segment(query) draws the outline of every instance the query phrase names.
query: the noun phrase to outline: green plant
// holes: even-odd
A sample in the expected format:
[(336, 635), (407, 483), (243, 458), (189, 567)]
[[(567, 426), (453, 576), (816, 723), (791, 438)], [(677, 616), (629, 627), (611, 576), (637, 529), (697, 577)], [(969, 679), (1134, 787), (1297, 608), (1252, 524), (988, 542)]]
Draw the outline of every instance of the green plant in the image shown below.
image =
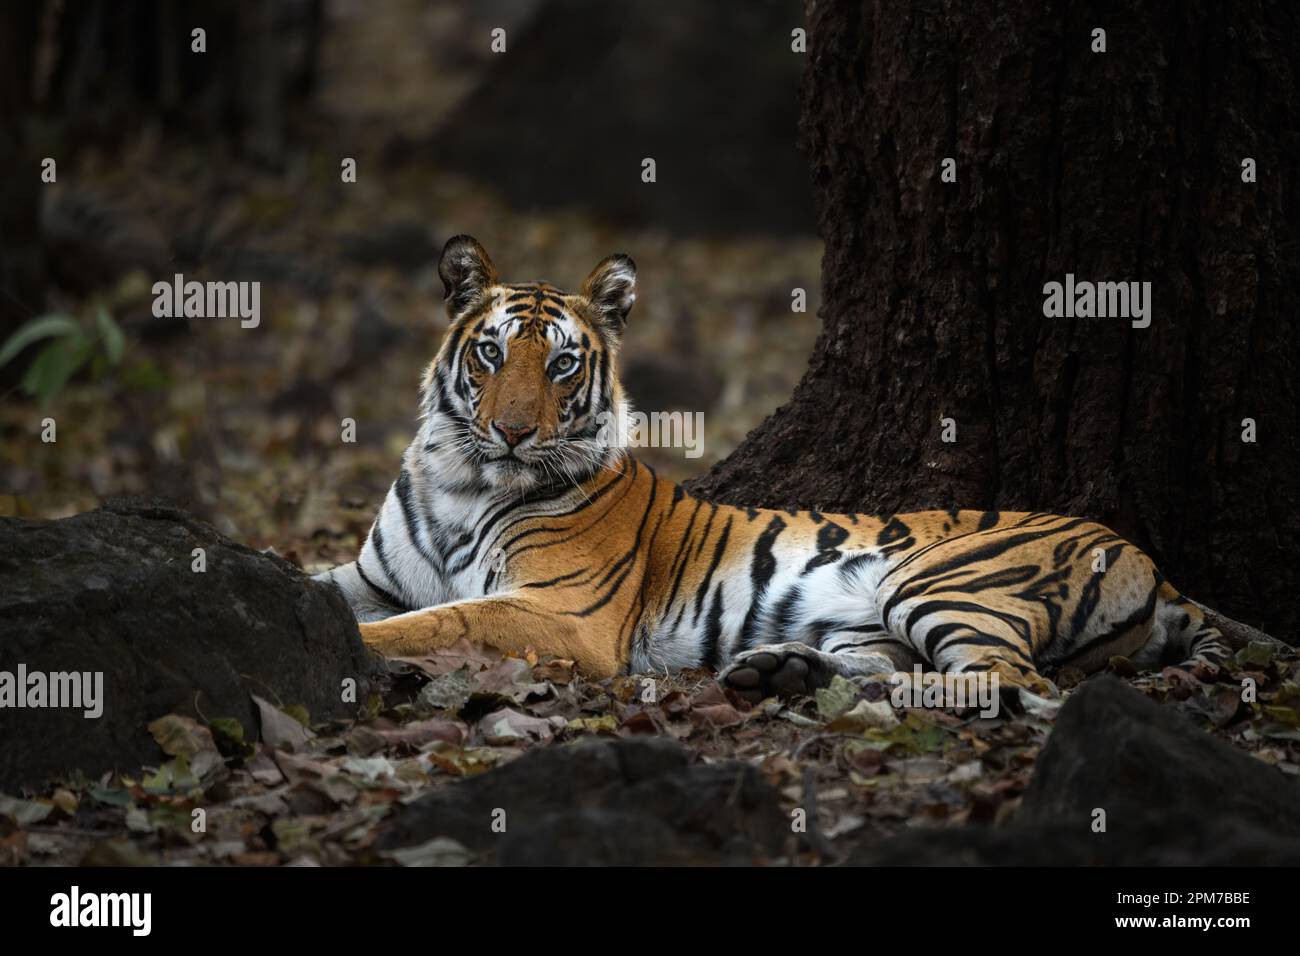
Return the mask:
[(87, 323), (65, 314), (52, 314), (36, 317), (17, 329), (0, 348), (0, 368), (12, 361), (29, 345), (48, 340), (36, 355), (21, 381), (21, 388), (45, 407), (57, 396), (72, 377), (89, 362), (94, 376), (98, 377), (106, 367), (117, 366), (123, 357), (125, 341), (122, 331), (106, 309), (100, 307), (93, 312), (93, 323)]

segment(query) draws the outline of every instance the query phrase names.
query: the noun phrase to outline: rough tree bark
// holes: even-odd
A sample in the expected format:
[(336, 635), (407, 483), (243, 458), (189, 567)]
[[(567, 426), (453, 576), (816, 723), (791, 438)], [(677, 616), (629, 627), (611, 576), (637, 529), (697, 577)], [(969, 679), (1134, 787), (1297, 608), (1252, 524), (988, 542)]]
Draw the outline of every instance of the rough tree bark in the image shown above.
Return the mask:
[[(1294, 290), (1300, 281), (1300, 7), (1285, 1), (1230, 4), (1186, 0), (1120, 5), (1073, 1), (1030, 5), (932, 0), (904, 3), (818, 0), (810, 14), (810, 50), (802, 101), (801, 141), (811, 167), (824, 240), (822, 330), (805, 377), (789, 402), (758, 427), (735, 453), (695, 483), (695, 492), (729, 502), (883, 512), (936, 506), (1053, 510), (1099, 518), (1149, 550), (1176, 585), (1207, 604), (1295, 643), (1300, 614), (1300, 417), (1296, 394), (1300, 370)], [(1043, 287), (1071, 271), (1081, 280), (1150, 280), (1154, 302), (1150, 327), (1135, 329), (1123, 318), (1045, 318)], [(941, 158), (956, 158), (956, 183), (941, 182)], [(945, 416), (957, 422), (956, 443), (940, 440)], [(1105, 28), (1107, 52), (1093, 53), (1093, 29)], [(1242, 182), (1245, 157), (1256, 161), (1258, 182)], [(1257, 443), (1242, 442), (1245, 418), (1257, 422)]]

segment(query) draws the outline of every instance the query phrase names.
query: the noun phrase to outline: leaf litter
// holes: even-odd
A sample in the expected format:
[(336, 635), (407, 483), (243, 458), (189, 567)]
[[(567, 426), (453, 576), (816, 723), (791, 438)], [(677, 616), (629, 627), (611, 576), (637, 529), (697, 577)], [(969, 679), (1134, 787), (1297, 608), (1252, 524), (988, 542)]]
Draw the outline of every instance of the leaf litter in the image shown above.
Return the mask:
[[(836, 852), (856, 841), (881, 839), (910, 826), (994, 825), (1013, 815), (1062, 700), (1029, 696), (992, 719), (950, 710), (897, 708), (888, 700), (889, 684), (838, 679), (811, 698), (749, 704), (724, 689), (705, 671), (588, 681), (565, 659), (510, 656), (463, 643), (444, 652), (395, 661), (379, 695), (352, 722), (317, 725), (255, 696), (263, 740), (245, 741), (237, 721), (165, 715), (147, 725), (164, 759), (138, 774), (107, 774), (99, 779), (58, 781), (42, 794), (0, 795), (0, 861), (19, 864), (419, 865), (473, 865), (479, 858), (456, 841), (440, 837), (400, 851), (381, 853), (372, 848), (376, 835), (395, 812), (424, 794), (507, 764), (532, 748), (561, 746), (586, 737), (664, 735), (682, 743), (699, 762), (739, 759), (755, 766), (780, 795), (787, 812), (804, 805), (812, 793), (819, 835)], [(1300, 660), (1255, 648), (1216, 669), (1170, 669), (1130, 679), (1137, 688), (1286, 773), (1300, 773)], [(830, 858), (813, 851), (789, 861), (800, 864), (830, 863)], [(192, 825), (199, 808), (206, 819), (201, 831)]]

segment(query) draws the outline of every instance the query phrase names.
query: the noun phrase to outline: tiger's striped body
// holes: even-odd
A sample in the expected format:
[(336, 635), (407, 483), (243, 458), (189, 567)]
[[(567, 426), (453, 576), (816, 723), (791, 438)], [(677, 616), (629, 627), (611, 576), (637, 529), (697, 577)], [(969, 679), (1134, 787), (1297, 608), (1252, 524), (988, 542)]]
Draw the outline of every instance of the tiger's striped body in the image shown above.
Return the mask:
[(1146, 665), (1221, 651), (1198, 609), (1164, 581), (1144, 553), (1094, 521), (1037, 513), (934, 511), (878, 517), (736, 508), (696, 500), (598, 434), (599, 415), (623, 400), (617, 377), (617, 344), (635, 285), (630, 260), (614, 256), (597, 268), (579, 296), (544, 285), (501, 286), (478, 243), (460, 237), (447, 245), (442, 268), (453, 325), (425, 380), (422, 424), (357, 561), (327, 573), (354, 606), (367, 643), (388, 654), (416, 654), (461, 640), (569, 657), (591, 676), (702, 666), (717, 670), (744, 696), (806, 692), (838, 673), (852, 676), (925, 666), (944, 671), (994, 670), (1015, 686), (1051, 690), (1041, 676), (1067, 664), (1094, 671), (1117, 653)]

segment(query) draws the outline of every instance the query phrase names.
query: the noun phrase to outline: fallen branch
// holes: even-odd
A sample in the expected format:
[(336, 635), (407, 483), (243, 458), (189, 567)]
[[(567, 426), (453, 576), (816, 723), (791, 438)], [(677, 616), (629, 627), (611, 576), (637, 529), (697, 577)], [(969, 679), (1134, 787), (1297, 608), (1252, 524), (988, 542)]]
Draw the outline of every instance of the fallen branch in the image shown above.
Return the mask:
[(1190, 601), (1205, 614), (1208, 623), (1219, 630), (1234, 649), (1240, 649), (1253, 642), (1269, 644), (1275, 651), (1294, 653), (1296, 648), (1255, 628), (1232, 619), (1194, 600)]

